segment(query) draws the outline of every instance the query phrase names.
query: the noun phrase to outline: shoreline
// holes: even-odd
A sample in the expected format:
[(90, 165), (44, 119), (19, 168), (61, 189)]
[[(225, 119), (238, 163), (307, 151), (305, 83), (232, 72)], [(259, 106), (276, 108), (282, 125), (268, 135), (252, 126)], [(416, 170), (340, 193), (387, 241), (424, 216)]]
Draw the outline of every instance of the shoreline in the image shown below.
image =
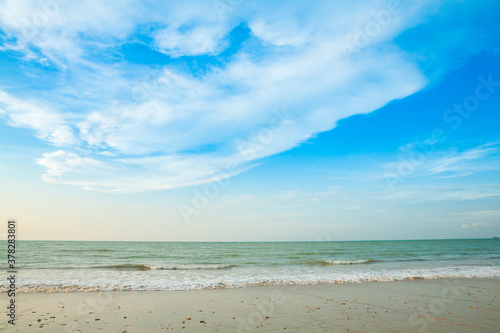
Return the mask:
[(18, 310), (15, 326), (8, 325), (6, 315), (0, 325), (4, 332), (27, 332), (36, 330), (42, 332), (156, 332), (164, 329), (186, 332), (280, 332), (287, 331), (306, 332), (453, 332), (459, 329), (470, 329), (485, 332), (495, 332), (500, 324), (500, 278), (456, 278), (452, 279), (430, 279), (378, 282), (348, 283), (302, 285), (278, 285), (243, 288), (173, 291), (141, 291), (22, 293), (16, 294)]
[[(284, 287), (303, 286), (337, 284), (381, 283), (389, 282), (415, 281), (424, 280), (429, 280), (480, 279), (500, 279), (500, 276), (489, 276), (485, 277), (477, 276), (470, 277), (462, 276), (452, 276), (448, 277), (444, 276), (429, 277), (417, 276), (412, 277), (407, 277), (399, 279), (386, 278), (378, 279), (347, 280), (325, 281), (306, 282), (298, 281), (268, 281), (240, 284), (222, 284), (197, 288), (177, 289), (120, 289), (120, 287), (115, 287), (110, 290), (108, 286), (104, 288), (100, 286), (91, 287), (69, 286), (44, 286), (16, 287), (15, 294), (52, 293), (70, 293), (115, 292), (145, 292), (149, 291), (154, 292), (192, 291), (211, 290), (236, 289), (267, 287)], [(6, 292), (10, 290), (5, 286), (0, 286), (0, 292)]]

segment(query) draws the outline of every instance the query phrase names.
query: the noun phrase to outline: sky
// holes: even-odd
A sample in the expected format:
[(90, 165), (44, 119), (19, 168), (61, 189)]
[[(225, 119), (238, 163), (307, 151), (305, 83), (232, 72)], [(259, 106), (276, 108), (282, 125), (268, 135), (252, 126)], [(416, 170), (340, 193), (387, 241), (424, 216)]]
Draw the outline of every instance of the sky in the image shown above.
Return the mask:
[(246, 0), (180, 1), (1, 0), (0, 9), (0, 220), (17, 219), (19, 239), (58, 240), (212, 241), (288, 241), (483, 238), (500, 236), (500, 2), (492, 0), (412, 1), (250, 1)]

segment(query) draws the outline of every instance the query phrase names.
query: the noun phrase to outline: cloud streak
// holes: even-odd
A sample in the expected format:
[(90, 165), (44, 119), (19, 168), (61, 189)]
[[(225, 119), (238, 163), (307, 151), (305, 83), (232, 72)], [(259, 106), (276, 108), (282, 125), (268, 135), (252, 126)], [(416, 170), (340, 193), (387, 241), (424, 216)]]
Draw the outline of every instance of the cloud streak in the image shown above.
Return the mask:
[(467, 224), (462, 224), (461, 227), (463, 229), (475, 228), (484, 227), (488, 227), (488, 225), (480, 222), (475, 222), (477, 223)]

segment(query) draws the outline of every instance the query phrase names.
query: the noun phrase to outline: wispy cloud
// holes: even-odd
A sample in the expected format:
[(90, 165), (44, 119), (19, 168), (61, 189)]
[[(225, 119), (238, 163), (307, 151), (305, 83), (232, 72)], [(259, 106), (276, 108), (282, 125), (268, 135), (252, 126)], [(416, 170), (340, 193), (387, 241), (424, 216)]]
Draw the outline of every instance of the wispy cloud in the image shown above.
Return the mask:
[(0, 115), (7, 116), (10, 125), (16, 127), (22, 127), (31, 129), (35, 131), (35, 135), (40, 139), (48, 142), (56, 146), (62, 147), (74, 145), (79, 143), (72, 130), (68, 125), (65, 115), (57, 111), (36, 103), (19, 99), (12, 96), (0, 90)]
[[(449, 172), (459, 173), (464, 172), (466, 176), (474, 172), (479, 171), (492, 170), (492, 168), (488, 168), (488, 166), (484, 165), (471, 164), (470, 162), (481, 160), (487, 157), (498, 155), (499, 150), (498, 143), (489, 143), (491, 144), (482, 145), (472, 149), (467, 150), (461, 153), (456, 152), (452, 152), (447, 156), (432, 161), (432, 164), (428, 170), (428, 174), (437, 174)], [(497, 168), (493, 168), (495, 171)]]
[(452, 201), (475, 200), (496, 197), (500, 197), (500, 184), (488, 186), (482, 185), (458, 186), (407, 186), (398, 191), (382, 194), (380, 195), (388, 199), (411, 200), (415, 202), (436, 201)]
[(400, 173), (401, 167), (408, 171), (400, 177), (406, 178), (429, 177), (440, 178), (442, 179), (469, 176), (479, 172), (498, 170), (498, 160), (500, 151), (498, 142), (492, 142), (461, 151), (454, 148), (446, 150), (436, 150), (436, 148), (428, 152), (422, 152), (415, 144), (411, 143), (399, 148), (401, 152), (397, 161), (392, 161), (383, 165), (384, 169), (396, 174)]
[[(22, 54), (21, 64), (37, 62), (52, 73), (42, 91), (24, 91), (23, 95), (32, 95), (31, 101), (24, 100), (17, 91), (7, 88), (0, 91), (1, 112), (11, 125), (33, 129), (39, 139), (49, 142), (56, 148), (37, 160), (48, 169), (42, 180), (77, 185), (89, 189), (130, 192), (171, 188), (202, 183), (236, 174), (253, 166), (256, 160), (288, 150), (320, 132), (332, 129), (340, 119), (356, 114), (371, 112), (392, 101), (412, 94), (426, 85), (427, 80), (416, 65), (392, 42), (393, 38), (423, 18), (428, 10), (436, 6), (430, 2), (402, 2), (403, 8), (351, 59), (347, 60), (339, 45), (355, 37), (356, 31), (375, 19), (372, 14), (387, 9), (387, 2), (371, 0), (361, 4), (318, 2), (313, 6), (303, 3), (292, 6), (287, 2), (244, 2), (233, 15), (221, 19), (211, 2), (180, 3), (125, 1), (118, 3), (107, 3), (88, 0), (76, 3), (63, 1), (48, 9), (34, 1), (5, 1), (0, 11), (0, 28), (9, 37), (6, 45)], [(133, 43), (142, 45), (151, 54), (164, 54), (167, 58), (149, 75), (148, 65), (117, 60), (113, 52)], [(287, 109), (287, 123), (248, 158), (241, 158), (242, 143), (251, 142), (258, 132), (276, 126), (276, 110)], [(243, 25), (249, 29), (249, 38), (230, 56), (219, 60), (220, 54), (228, 48), (230, 31)], [(446, 170), (464, 159), (443, 161), (429, 170)], [(204, 67), (203, 75), (185, 66), (188, 62)], [(135, 95), (132, 100), (119, 97), (129, 93)], [(145, 35), (147, 42), (139, 41), (137, 35)], [(94, 13), (83, 18), (81, 13)]]
[(461, 227), (463, 229), (475, 228), (484, 227), (488, 227), (489, 225), (479, 222), (475, 222), (477, 223), (467, 224), (462, 224)]

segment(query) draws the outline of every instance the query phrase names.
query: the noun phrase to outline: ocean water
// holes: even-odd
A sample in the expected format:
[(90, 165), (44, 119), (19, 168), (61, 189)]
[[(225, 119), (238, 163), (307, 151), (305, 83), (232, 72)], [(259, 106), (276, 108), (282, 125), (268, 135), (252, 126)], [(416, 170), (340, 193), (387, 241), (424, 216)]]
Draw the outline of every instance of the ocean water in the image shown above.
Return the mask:
[[(262, 285), (310, 284), (321, 283), (335, 283), (464, 277), (500, 277), (500, 240), (485, 240), (374, 241), (332, 242), (261, 242), (236, 243), (226, 242), (95, 242), (51, 241), (17, 241), (16, 247), (17, 285), (21, 292), (108, 291), (115, 290), (184, 290), (218, 288), (237, 288)], [(0, 291), (6, 291), (6, 279), (0, 282)], [(1, 266), (6, 271), (6, 259)], [(1, 244), (6, 249), (6, 241)]]

